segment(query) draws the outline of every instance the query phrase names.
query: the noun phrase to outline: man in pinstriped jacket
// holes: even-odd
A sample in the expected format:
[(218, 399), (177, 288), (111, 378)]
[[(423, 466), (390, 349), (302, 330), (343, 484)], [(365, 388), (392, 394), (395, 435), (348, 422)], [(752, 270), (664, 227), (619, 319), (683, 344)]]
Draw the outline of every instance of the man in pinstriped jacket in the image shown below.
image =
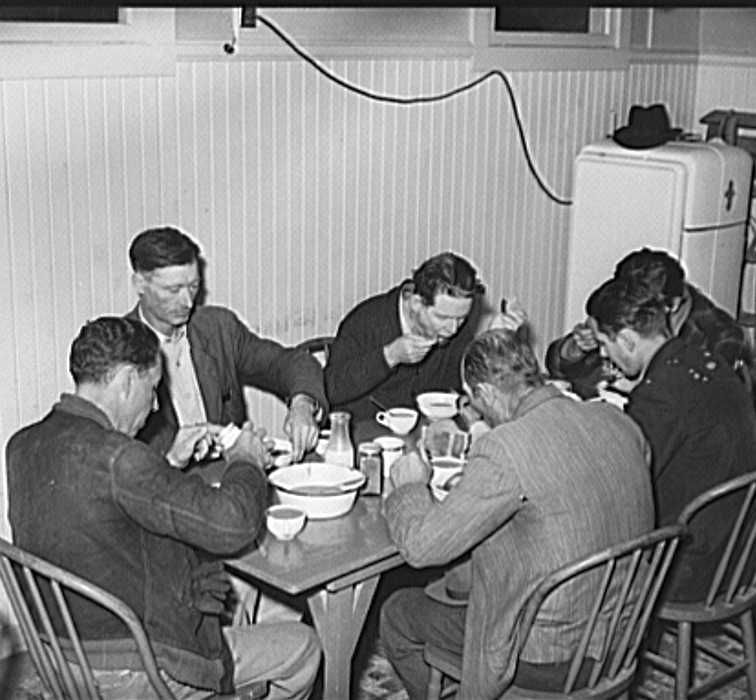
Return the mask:
[(386, 501), (385, 512), (391, 535), (409, 564), (419, 567), (449, 564), (468, 554), (469, 594), (460, 606), (457, 587), (445, 597), (422, 589), (404, 589), (394, 593), (381, 610), (381, 637), (390, 660), (407, 689), (411, 700), (424, 697), (429, 672), (422, 655), (424, 643), (431, 642), (461, 656), (462, 676), (458, 698), (479, 700), (498, 697), (514, 680), (518, 686), (549, 689), (563, 680), (566, 664), (576, 644), (574, 624), (588, 615), (593, 598), (590, 590), (582, 589), (554, 600), (550, 625), (536, 623), (517, 661), (518, 644), (517, 613), (542, 576), (575, 559), (649, 531), (654, 524), (648, 446), (638, 426), (614, 406), (603, 403), (574, 401), (544, 383), (528, 340), (508, 330), (490, 330), (474, 338), (461, 359), (465, 392), (492, 429), (474, 443), (460, 481), (442, 502), (435, 502), (428, 488), (429, 470), (416, 453), (395, 462), (391, 475), (396, 487)]

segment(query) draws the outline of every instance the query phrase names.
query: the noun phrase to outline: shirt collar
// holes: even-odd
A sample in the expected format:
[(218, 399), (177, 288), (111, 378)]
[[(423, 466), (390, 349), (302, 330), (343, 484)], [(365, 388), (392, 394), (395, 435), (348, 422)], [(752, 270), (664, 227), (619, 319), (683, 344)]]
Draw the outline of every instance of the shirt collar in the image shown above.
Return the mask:
[(408, 319), (405, 312), (404, 305), (404, 295), (400, 292), (398, 299), (398, 310), (399, 320), (401, 331), (403, 335), (407, 335), (411, 333), (411, 327)]
[(155, 328), (146, 318), (143, 311), (140, 303), (137, 307), (137, 311), (140, 322), (141, 321), (151, 329), (157, 336), (161, 344), (172, 342), (178, 342), (184, 338), (186, 334), (186, 324), (174, 329), (173, 333), (170, 335), (166, 335)]
[(513, 420), (521, 417), (541, 404), (549, 400), (562, 397), (566, 398), (558, 388), (552, 385), (547, 384), (536, 388), (531, 391), (523, 397), (517, 406), (514, 413)]

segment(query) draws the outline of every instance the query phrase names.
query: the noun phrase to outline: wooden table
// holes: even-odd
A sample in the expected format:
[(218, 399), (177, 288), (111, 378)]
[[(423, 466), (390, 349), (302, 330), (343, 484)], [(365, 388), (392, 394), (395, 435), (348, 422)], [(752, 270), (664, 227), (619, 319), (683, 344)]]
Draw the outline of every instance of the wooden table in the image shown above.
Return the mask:
[(380, 512), (381, 498), (366, 496), (358, 499), (353, 509), (346, 515), (336, 519), (308, 521), (303, 531), (293, 541), (281, 542), (266, 533), (257, 549), (226, 563), (234, 575), (266, 583), (290, 595), (306, 594), (313, 621), (324, 650), (324, 675), (323, 698), (328, 700), (349, 699), (351, 660), (381, 573), (403, 564), (403, 559), (389, 537), (385, 521)]

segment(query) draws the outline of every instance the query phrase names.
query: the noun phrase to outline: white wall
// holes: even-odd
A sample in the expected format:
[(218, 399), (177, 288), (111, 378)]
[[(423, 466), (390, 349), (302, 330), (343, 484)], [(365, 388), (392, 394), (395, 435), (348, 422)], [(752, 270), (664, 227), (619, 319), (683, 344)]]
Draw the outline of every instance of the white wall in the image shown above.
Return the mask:
[[(0, 79), (0, 317), (4, 322), (0, 351), (5, 366), (0, 392), (0, 444), (20, 426), (43, 416), (60, 392), (71, 388), (66, 366), (69, 343), (83, 321), (101, 314), (125, 312), (133, 302), (126, 252), (130, 239), (143, 228), (163, 223), (175, 224), (199, 240), (208, 259), (209, 302), (231, 305), (258, 331), (291, 344), (311, 335), (332, 333), (342, 315), (359, 299), (394, 284), (431, 253), (450, 247), (474, 260), (493, 297), (516, 297), (528, 308), (539, 342), (548, 341), (562, 326), (563, 265), (570, 210), (548, 201), (529, 175), (516, 136), (511, 106), (498, 78), (445, 102), (408, 107), (370, 102), (333, 85), (268, 37), (269, 55), (228, 57), (217, 49), (227, 36), (178, 46), (174, 72), (168, 75)], [(636, 53), (624, 69), (516, 71), (509, 74), (537, 168), (557, 195), (571, 195), (573, 159), (583, 145), (607, 134), (635, 102), (667, 102), (675, 125), (692, 128), (700, 115), (696, 64), (687, 56), (658, 56)], [(325, 58), (328, 68), (349, 80), (385, 94), (410, 95), (438, 93), (473, 79), (473, 46), (461, 14), (436, 25), (440, 37), (462, 27), (452, 46), (428, 40), (429, 49), (402, 42), (393, 57), (385, 36), (373, 55), (363, 49), (338, 58)], [(277, 433), (283, 412), (274, 401), (253, 397), (251, 403), (254, 416)], [(0, 508), (4, 515), (8, 501), (1, 485)]]

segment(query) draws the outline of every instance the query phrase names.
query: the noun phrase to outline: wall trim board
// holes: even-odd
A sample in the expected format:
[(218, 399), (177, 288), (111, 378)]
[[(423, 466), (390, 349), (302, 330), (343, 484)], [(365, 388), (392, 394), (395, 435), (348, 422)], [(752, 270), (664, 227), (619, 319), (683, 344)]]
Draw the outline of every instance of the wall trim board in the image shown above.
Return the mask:
[(703, 65), (734, 66), (746, 66), (751, 67), (756, 65), (756, 54), (752, 55), (715, 54), (714, 54), (702, 54), (698, 56), (698, 64)]
[(629, 63), (634, 64), (696, 64), (699, 60), (698, 54), (694, 52), (688, 52), (666, 51), (649, 49), (637, 50), (630, 50), (629, 57)]
[[(344, 60), (400, 60), (405, 59), (438, 60), (469, 59), (473, 53), (473, 45), (468, 42), (444, 43), (430, 43), (414, 46), (363, 43), (361, 46), (339, 43), (322, 42), (312, 49), (304, 46), (299, 47), (317, 61)], [(301, 58), (282, 42), (280, 46), (262, 46), (251, 43), (242, 35), (237, 45), (236, 52), (231, 55), (224, 52), (224, 41), (185, 41), (177, 43), (175, 59), (179, 62), (204, 62), (211, 61), (246, 62), (275, 61), (301, 61)]]

